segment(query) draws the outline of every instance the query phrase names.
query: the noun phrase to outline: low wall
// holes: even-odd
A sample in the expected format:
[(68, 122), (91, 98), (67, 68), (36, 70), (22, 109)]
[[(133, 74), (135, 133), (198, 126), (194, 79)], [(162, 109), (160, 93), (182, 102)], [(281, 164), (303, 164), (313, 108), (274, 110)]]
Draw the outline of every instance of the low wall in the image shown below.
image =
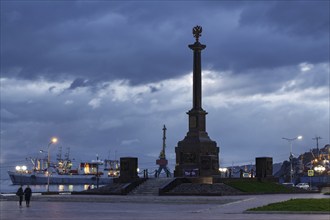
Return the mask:
[(268, 177), (264, 178), (213, 178), (213, 183), (225, 183), (230, 181), (231, 182), (235, 181), (248, 182), (257, 182), (255, 181), (262, 182), (274, 182), (278, 183), (279, 182), (279, 178), (275, 177)]

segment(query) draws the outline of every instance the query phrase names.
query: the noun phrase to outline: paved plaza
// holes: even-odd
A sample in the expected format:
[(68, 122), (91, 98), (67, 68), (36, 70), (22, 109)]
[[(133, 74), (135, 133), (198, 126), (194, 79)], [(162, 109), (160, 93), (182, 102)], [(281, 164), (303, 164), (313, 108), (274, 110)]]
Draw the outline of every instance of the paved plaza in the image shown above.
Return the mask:
[(233, 196), (212, 196), (208, 197), (200, 196), (96, 196), (74, 195), (56, 195), (50, 196), (38, 195), (34, 195), (29, 209), (25, 205), (21, 208), (18, 207), (18, 202), (14, 201), (15, 197), (2, 197), (1, 202), (1, 209), (0, 220), (36, 220), (36, 219), (49, 220), (61, 219), (66, 220), (92, 220), (114, 219), (118, 220), (129, 219), (140, 220), (141, 219), (163, 220), (178, 219), (182, 220), (221, 219), (229, 219), (233, 220), (240, 219), (284, 219), (315, 220), (319, 219), (330, 220), (330, 213), (317, 214), (301, 213), (264, 213), (258, 214), (245, 212), (246, 209), (286, 200), (293, 198), (330, 198), (321, 194), (276, 194), (272, 195), (255, 195)]

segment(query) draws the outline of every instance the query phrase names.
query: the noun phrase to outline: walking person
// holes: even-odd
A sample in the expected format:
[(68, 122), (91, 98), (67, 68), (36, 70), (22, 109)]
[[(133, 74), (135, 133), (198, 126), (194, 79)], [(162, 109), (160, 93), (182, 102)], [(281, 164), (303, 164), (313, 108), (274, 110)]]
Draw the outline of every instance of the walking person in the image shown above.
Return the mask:
[(28, 184), (24, 191), (25, 196), (26, 206), (29, 207), (30, 205), (30, 200), (32, 195), (32, 191), (30, 187), (29, 186)]
[(22, 207), (23, 196), (24, 194), (22, 186), (22, 184), (17, 191), (16, 194), (19, 198), (19, 207)]

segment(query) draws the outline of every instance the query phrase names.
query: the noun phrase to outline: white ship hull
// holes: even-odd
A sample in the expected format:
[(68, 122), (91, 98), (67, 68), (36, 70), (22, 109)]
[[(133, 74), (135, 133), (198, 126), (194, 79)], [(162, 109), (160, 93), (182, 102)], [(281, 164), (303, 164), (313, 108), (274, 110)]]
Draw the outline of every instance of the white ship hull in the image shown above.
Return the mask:
[[(99, 185), (104, 185), (111, 184), (113, 181), (113, 177), (102, 176), (97, 179), (95, 175), (85, 175), (81, 174), (73, 175), (66, 175), (52, 174), (49, 178), (49, 184), (56, 185), (83, 185), (87, 184), (92, 185), (97, 185), (97, 181)], [(11, 180), (14, 185), (43, 185), (48, 183), (48, 177), (46, 173), (18, 173), (10, 171), (8, 171)]]

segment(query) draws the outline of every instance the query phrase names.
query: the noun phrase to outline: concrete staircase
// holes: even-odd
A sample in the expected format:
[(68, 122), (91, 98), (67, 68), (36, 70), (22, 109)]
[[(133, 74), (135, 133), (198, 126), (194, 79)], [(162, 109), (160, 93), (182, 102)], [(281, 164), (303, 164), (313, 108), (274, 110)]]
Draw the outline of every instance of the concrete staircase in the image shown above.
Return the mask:
[(155, 195), (159, 195), (159, 188), (160, 188), (170, 182), (173, 181), (174, 178), (150, 178), (130, 192), (128, 195), (137, 195), (146, 196)]

